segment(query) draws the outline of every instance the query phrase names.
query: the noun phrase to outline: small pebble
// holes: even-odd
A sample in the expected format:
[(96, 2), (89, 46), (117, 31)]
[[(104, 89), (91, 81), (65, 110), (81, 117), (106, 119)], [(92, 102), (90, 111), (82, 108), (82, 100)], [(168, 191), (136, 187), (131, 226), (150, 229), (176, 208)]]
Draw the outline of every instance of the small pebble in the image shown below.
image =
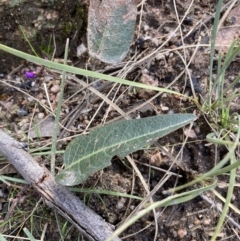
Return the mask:
[(31, 97), (29, 97), (26, 99), (30, 102), (34, 101), (34, 98), (30, 96)]
[(23, 108), (20, 108), (18, 111), (18, 116), (20, 117), (27, 116), (28, 115), (28, 111)]
[(194, 226), (194, 224), (189, 224), (188, 227), (190, 229), (192, 229)]
[(23, 131), (27, 131), (29, 128), (30, 124), (28, 123), (26, 123), (22, 125), (21, 130)]
[(169, 107), (161, 105), (161, 110), (164, 111), (168, 111), (169, 109)]
[(39, 114), (38, 112), (38, 119), (41, 120), (44, 118), (44, 113), (40, 112)]
[(150, 27), (148, 25), (144, 24), (143, 27), (144, 31), (150, 30), (149, 29)]
[(5, 196), (3, 191), (2, 190), (1, 188), (0, 193), (0, 197), (4, 197)]
[(77, 48), (77, 57), (79, 57), (84, 53), (88, 50), (87, 49), (84, 44), (80, 44)]
[(157, 38), (152, 38), (151, 40), (155, 46), (158, 46), (159, 44), (159, 42)]
[(116, 206), (116, 208), (120, 210), (121, 209), (125, 206), (126, 200), (126, 199), (122, 197), (117, 203)]
[(206, 226), (210, 225), (211, 221), (211, 219), (209, 218), (207, 218), (203, 220), (203, 224)]
[(179, 229), (178, 232), (178, 237), (181, 239), (187, 235), (187, 230), (185, 229)]
[(195, 129), (196, 134), (200, 134), (201, 132), (199, 125), (197, 125), (196, 124)]
[(87, 125), (88, 125), (90, 121), (86, 119), (82, 122)]
[(58, 93), (60, 90), (60, 86), (58, 85), (53, 85), (50, 90), (52, 93)]
[(66, 109), (65, 107), (65, 113), (67, 113), (67, 115), (70, 111), (68, 106)]
[(157, 60), (164, 59), (164, 57), (162, 53), (158, 53), (155, 58)]
[(174, 238), (177, 238), (178, 234), (175, 230), (172, 230), (172, 234)]
[(186, 93), (185, 91), (183, 98), (182, 96), (182, 101), (185, 102), (189, 101), (188, 100), (188, 96), (190, 95), (190, 90), (186, 90)]
[(21, 83), (21, 78), (20, 77), (16, 77), (15, 80), (16, 82)]
[(192, 129), (188, 130), (190, 129), (185, 129), (184, 131), (184, 135), (189, 138), (196, 139), (197, 137), (197, 136), (194, 130)]
[(45, 82), (47, 83), (54, 78), (51, 76), (45, 76), (44, 79)]
[(196, 225), (199, 225), (200, 224), (200, 220), (196, 218), (194, 221), (195, 226)]

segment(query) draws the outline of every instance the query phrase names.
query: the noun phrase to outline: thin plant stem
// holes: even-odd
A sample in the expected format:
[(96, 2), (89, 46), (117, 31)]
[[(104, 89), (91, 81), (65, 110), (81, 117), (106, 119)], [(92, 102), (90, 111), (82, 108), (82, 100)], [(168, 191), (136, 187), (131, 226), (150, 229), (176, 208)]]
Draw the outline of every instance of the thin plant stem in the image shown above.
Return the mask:
[(219, 0), (218, 3), (216, 12), (214, 22), (212, 34), (211, 39), (211, 43), (210, 60), (210, 64), (209, 81), (209, 90), (210, 96), (208, 97), (209, 99), (209, 104), (211, 105), (212, 87), (212, 78), (213, 72), (212, 74), (213, 68), (213, 63), (215, 47), (215, 43), (218, 29), (218, 25), (221, 11), (221, 7), (223, 2), (223, 0)]
[(30, 46), (31, 50), (34, 54), (35, 56), (39, 57), (35, 50), (31, 44), (23, 29), (21, 25), (19, 25), (20, 30), (22, 33), (25, 40), (28, 44)]
[[(55, 163), (56, 157), (55, 159), (56, 152), (57, 138), (59, 130), (59, 122), (61, 110), (62, 103), (63, 97), (64, 88), (65, 84), (66, 71), (63, 71), (62, 73), (62, 77), (60, 91), (59, 97), (56, 114), (54, 126), (53, 136), (52, 140), (51, 159), (51, 172), (54, 176), (55, 174)], [(67, 39), (65, 48), (64, 61), (65, 66), (67, 62), (69, 43), (69, 39)]]
[[(230, 179), (227, 194), (226, 200), (220, 217), (218, 221), (218, 223), (213, 235), (211, 239), (211, 241), (215, 241), (217, 239), (218, 235), (219, 234), (221, 230), (225, 219), (227, 215), (227, 213), (229, 209), (229, 207), (234, 189), (235, 182), (236, 176), (236, 168), (233, 168), (230, 172)], [(233, 154), (230, 159), (231, 163), (232, 164), (236, 163), (236, 158), (234, 154)], [(238, 142), (239, 138), (240, 129), (238, 132), (238, 137), (236, 140), (236, 142)], [(240, 125), (240, 118), (239, 116), (238, 121), (239, 127)], [(225, 138), (229, 139), (228, 137)]]

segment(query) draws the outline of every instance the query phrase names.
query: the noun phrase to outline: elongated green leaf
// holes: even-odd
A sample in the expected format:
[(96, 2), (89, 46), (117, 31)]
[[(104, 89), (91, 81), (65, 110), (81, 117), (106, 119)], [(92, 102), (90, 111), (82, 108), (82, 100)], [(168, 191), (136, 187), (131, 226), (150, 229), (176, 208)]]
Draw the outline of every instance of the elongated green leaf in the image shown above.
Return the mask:
[(135, 151), (140, 149), (147, 144), (152, 143), (155, 139), (166, 135), (196, 119), (196, 116), (192, 114), (174, 114), (170, 115), (162, 115), (140, 119), (119, 121), (96, 129), (87, 136), (82, 135), (74, 139), (67, 147), (64, 154), (64, 161), (65, 169), (59, 172), (56, 177), (56, 181), (64, 185), (71, 186), (79, 184), (88, 178), (91, 174), (108, 166), (111, 164), (110, 159), (116, 155), (123, 157)]
[(23, 229), (23, 230), (30, 240), (31, 241), (36, 241), (36, 240), (33, 236), (31, 232), (26, 228)]
[(107, 63), (115, 63), (121, 61), (126, 55), (129, 49), (133, 36), (135, 25), (137, 13), (137, 5), (135, 0), (91, 0), (89, 9), (88, 22), (88, 44), (89, 52), (92, 56), (97, 58)]
[[(137, 82), (135, 82), (108, 75), (97, 72), (87, 70), (76, 67), (58, 63), (50, 61), (37, 57), (31, 55), (12, 48), (8, 47), (4, 45), (0, 44), (0, 50), (3, 50), (9, 53), (19, 57), (27, 60), (28, 61), (52, 68), (59, 70), (68, 72), (74, 74), (82, 75), (105, 80), (113, 82), (131, 86), (139, 88), (149, 89), (177, 95), (181, 96), (185, 96), (184, 95), (178, 92), (168, 89), (158, 87)], [(193, 101), (197, 103), (193, 98), (192, 101)]]
[(0, 241), (7, 241), (1, 234), (0, 232)]

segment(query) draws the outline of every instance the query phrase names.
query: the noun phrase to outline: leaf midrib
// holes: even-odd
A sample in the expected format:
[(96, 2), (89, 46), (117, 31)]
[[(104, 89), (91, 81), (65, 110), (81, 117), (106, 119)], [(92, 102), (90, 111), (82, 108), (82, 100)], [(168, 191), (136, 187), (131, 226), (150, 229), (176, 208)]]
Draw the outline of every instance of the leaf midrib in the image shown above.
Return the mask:
[[(78, 159), (70, 164), (70, 165), (66, 167), (66, 165), (64, 170), (70, 169), (71, 168), (79, 163), (83, 160), (88, 159), (92, 156), (96, 155), (101, 152), (104, 152), (104, 150), (111, 149), (112, 149), (116, 146), (121, 145), (124, 143), (126, 143), (131, 142), (135, 140), (140, 139), (140, 135), (136, 136), (136, 137), (129, 140), (122, 142), (124, 141), (119, 142), (116, 144), (108, 146), (103, 148), (97, 149), (98, 150), (82, 157), (83, 158)], [(151, 132), (151, 134), (145, 134), (141, 135), (141, 137), (145, 137), (149, 135), (152, 135), (158, 132), (163, 132), (172, 127), (177, 126), (182, 126), (185, 122), (187, 123), (192, 121), (193, 120), (189, 120), (181, 122), (181, 124), (178, 123), (178, 125), (174, 124), (172, 124), (172, 125), (160, 130), (159, 129), (155, 131)], [(161, 138), (162, 136), (161, 134), (159, 137), (155, 137), (157, 138)], [(105, 155), (107, 155), (106, 152)]]

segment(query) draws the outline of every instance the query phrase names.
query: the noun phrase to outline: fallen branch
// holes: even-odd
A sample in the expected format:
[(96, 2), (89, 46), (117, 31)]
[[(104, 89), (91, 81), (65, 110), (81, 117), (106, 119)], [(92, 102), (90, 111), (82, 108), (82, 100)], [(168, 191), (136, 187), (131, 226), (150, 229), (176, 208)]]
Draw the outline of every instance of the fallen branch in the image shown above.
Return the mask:
[[(32, 185), (35, 189), (42, 197), (48, 206), (56, 210), (61, 215), (74, 225), (80, 232), (90, 240), (95, 241), (103, 241), (110, 237), (113, 231), (111, 226), (84, 204), (75, 196), (63, 186), (55, 182), (55, 180), (51, 173), (44, 167), (40, 166), (29, 153), (25, 151), (22, 143), (16, 141), (4, 132), (0, 130), (0, 152), (18, 171), (28, 183)], [(119, 241), (119, 238), (115, 238), (114, 241)]]

